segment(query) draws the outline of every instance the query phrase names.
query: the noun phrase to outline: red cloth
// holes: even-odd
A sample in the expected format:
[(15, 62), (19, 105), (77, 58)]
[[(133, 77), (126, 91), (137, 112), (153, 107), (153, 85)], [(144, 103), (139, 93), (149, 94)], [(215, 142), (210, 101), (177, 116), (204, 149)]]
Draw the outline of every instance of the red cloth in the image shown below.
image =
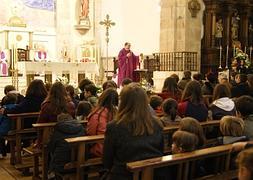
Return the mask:
[[(87, 117), (88, 121), (87, 126), (87, 135), (96, 135), (105, 134), (106, 128), (107, 123), (112, 120), (112, 118), (110, 114), (108, 114), (108, 109), (106, 108), (101, 108), (96, 110)], [(103, 144), (99, 143), (96, 143), (98, 144), (93, 145), (90, 150), (91, 154), (97, 157), (102, 157), (103, 155)]]
[(124, 48), (119, 52), (118, 59), (119, 63), (118, 80), (118, 86), (120, 86), (125, 78), (129, 78), (136, 82), (137, 78), (134, 72), (134, 71), (139, 63), (139, 58), (132, 53), (133, 54), (129, 57), (127, 57), (127, 54), (131, 51)]

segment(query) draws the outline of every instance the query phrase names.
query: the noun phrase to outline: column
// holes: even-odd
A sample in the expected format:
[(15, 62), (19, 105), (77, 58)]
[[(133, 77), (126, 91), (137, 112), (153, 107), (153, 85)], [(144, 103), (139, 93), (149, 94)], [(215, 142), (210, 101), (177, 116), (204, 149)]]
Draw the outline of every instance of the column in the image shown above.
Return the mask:
[(247, 47), (249, 46), (248, 41), (248, 37), (249, 21), (250, 9), (247, 5), (247, 8), (246, 6), (242, 6), (242, 7), (239, 12), (240, 17), (240, 21), (239, 36), (239, 41), (241, 42), (243, 49), (246, 45)]
[(233, 42), (229, 40), (231, 39), (231, 20), (233, 13), (234, 9), (233, 8), (233, 4), (228, 3), (224, 5), (224, 9), (223, 13), (224, 21), (223, 38), (223, 45), (225, 46), (227, 45), (231, 46), (230, 41), (231, 43)]

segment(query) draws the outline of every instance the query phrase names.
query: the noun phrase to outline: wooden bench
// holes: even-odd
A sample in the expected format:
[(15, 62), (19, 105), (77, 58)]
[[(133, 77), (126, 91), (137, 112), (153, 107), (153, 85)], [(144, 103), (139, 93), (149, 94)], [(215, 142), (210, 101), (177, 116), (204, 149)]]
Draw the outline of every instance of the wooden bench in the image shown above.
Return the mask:
[[(163, 128), (164, 140), (165, 144), (164, 145), (164, 153), (170, 153), (170, 148), (172, 141), (172, 137), (173, 133), (179, 129), (179, 125), (171, 125), (173, 126), (168, 126)], [(214, 120), (210, 121), (200, 122), (200, 124), (203, 128), (203, 129), (205, 136), (209, 133), (209, 129), (212, 128), (221, 126), (220, 125), (220, 120)], [(207, 139), (207, 141), (205, 143), (206, 146), (211, 146), (215, 144), (217, 144), (217, 137), (220, 135), (218, 134), (216, 135), (218, 136), (211, 139)]]
[(14, 165), (17, 164), (22, 164), (22, 158), (21, 154), (22, 150), (22, 144), (21, 146), (22, 140), (34, 138), (34, 137), (29, 136), (31, 137), (25, 136), (30, 133), (34, 133), (36, 131), (32, 128), (26, 129), (24, 129), (23, 123), (24, 119), (29, 118), (38, 118), (39, 114), (39, 112), (31, 112), (29, 113), (10, 114), (7, 114), (8, 117), (12, 120), (14, 125), (13, 130), (10, 131), (6, 137), (5, 135), (5, 139), (9, 141), (10, 145), (10, 153), (11, 155), (10, 160), (10, 164)]
[[(72, 138), (64, 139), (70, 144), (72, 148), (71, 153), (71, 162), (66, 164), (64, 168), (67, 170), (71, 169), (75, 169), (77, 171), (72, 175), (72, 179), (76, 179), (79, 180), (83, 179), (84, 175), (89, 175), (89, 171), (84, 174), (84, 170), (82, 169), (86, 168), (86, 169), (93, 166), (102, 165), (102, 158), (97, 158), (89, 157), (88, 153), (86, 153), (87, 147), (88, 145), (97, 143), (101, 142), (100, 143), (104, 141), (104, 135), (96, 135), (94, 136), (87, 136)], [(63, 174), (62, 178), (65, 179)]]
[[(133, 180), (153, 180), (154, 170), (155, 169), (163, 167), (175, 166), (176, 164), (177, 170), (176, 180), (199, 179), (217, 179), (215, 180), (222, 179), (233, 178), (237, 177), (237, 170), (229, 170), (230, 162), (230, 156), (232, 145), (223, 145), (199, 150), (191, 152), (165, 156), (161, 157), (148, 159), (134, 162), (127, 163), (127, 169), (133, 173)], [(214, 173), (208, 175), (204, 177), (194, 177), (194, 174), (196, 161), (207, 159), (208, 158), (215, 158), (216, 162), (217, 168)]]
[[(53, 123), (39, 123), (33, 124), (34, 129), (36, 129), (36, 131), (41, 138), (41, 149), (29, 147), (30, 148), (24, 148), (24, 151), (34, 157), (33, 163), (32, 168), (33, 166), (33, 179), (43, 179), (43, 180), (47, 179), (48, 165), (48, 152), (47, 145), (49, 141), (51, 133), (52, 133), (54, 128), (56, 124), (56, 122), (51, 122)], [(42, 171), (42, 177), (39, 176), (39, 157), (41, 157)], [(81, 124), (84, 124), (85, 127), (88, 121), (80, 121)]]

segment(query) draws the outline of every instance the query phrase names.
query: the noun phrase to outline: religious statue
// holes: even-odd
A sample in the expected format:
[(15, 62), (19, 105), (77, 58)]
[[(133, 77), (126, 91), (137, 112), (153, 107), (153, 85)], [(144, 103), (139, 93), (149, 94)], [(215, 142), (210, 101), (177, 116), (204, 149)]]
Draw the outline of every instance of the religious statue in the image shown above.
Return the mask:
[(223, 33), (222, 35), (223, 30), (223, 26), (222, 19), (219, 19), (216, 23), (215, 38), (216, 42), (216, 46), (221, 46), (222, 45), (222, 41)]
[(88, 17), (89, 9), (89, 0), (81, 0), (81, 17), (83, 18), (87, 18)]
[(231, 37), (233, 41), (239, 40), (238, 39), (239, 24), (240, 18), (237, 11), (233, 14), (235, 15), (232, 17), (231, 28)]
[(8, 76), (8, 66), (6, 60), (6, 56), (5, 52), (0, 49), (0, 76)]
[(249, 45), (251, 45), (252, 47), (253, 43), (253, 25), (251, 24), (249, 24), (249, 30), (248, 28), (249, 33), (248, 31), (248, 35), (249, 43), (248, 41)]

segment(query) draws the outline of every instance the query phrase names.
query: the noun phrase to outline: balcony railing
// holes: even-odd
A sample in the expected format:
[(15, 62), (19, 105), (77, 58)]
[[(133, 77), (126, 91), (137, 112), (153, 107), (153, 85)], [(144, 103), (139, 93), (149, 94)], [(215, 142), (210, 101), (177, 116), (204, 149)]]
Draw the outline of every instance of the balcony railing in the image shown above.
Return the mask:
[(198, 67), (197, 52), (170, 52), (168, 53), (155, 53), (154, 52), (153, 57), (146, 57), (145, 61), (144, 62), (145, 69), (147, 69), (152, 72), (155, 71), (182, 71), (187, 70), (194, 71), (198, 71)]

